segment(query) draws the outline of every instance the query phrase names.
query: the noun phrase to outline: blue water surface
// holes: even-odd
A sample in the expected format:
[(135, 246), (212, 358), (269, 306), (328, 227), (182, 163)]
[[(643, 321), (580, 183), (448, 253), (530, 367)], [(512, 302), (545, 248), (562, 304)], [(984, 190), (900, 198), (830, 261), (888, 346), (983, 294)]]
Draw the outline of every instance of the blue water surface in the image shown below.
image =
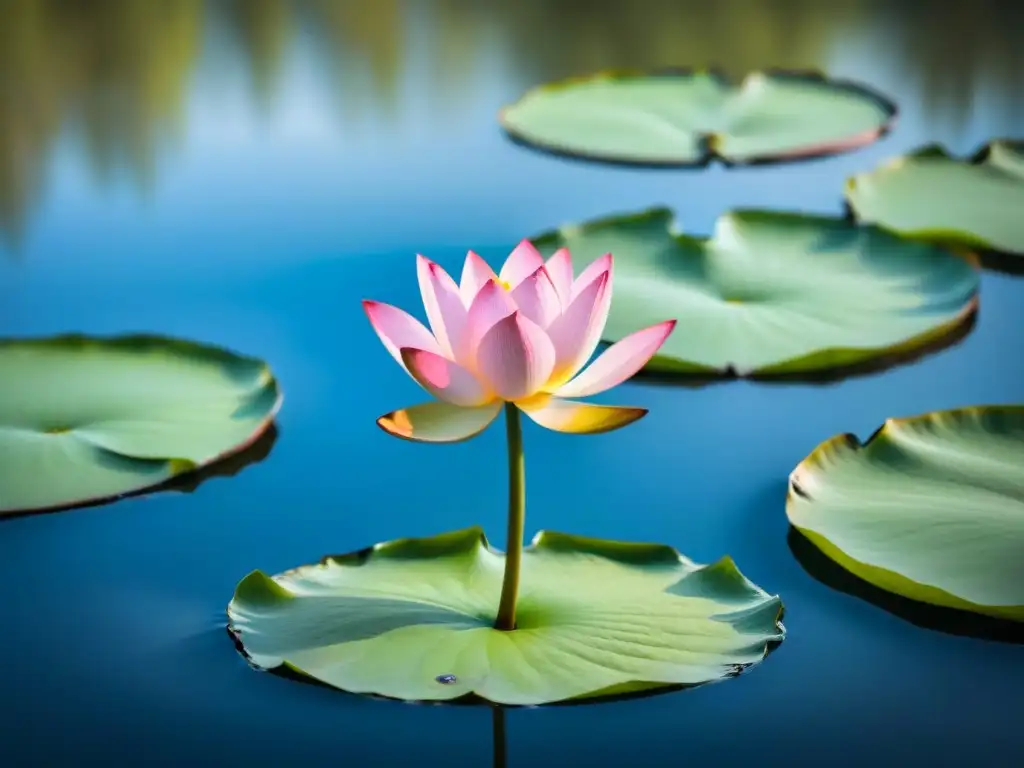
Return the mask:
[[(3, 150), (37, 167), (0, 249), (0, 335), (152, 332), (219, 344), (269, 360), (287, 393), (270, 456), (230, 478), (211, 478), (192, 493), (167, 492), (91, 509), (13, 519), (0, 523), (0, 657), (5, 659), (0, 765), (83, 765), (95, 759), (126, 765), (318, 765), (337, 764), (478, 766), (491, 761), (491, 718), (487, 709), (415, 706), (352, 696), (255, 672), (235, 651), (224, 630), (225, 608), (237, 581), (255, 567), (270, 573), (384, 540), (482, 524), (498, 547), (504, 545), (505, 455), (500, 427), (467, 444), (432, 447), (391, 439), (373, 424), (377, 415), (426, 399), (386, 353), (361, 313), (367, 296), (421, 312), (413, 262), (418, 251), (457, 271), (468, 247), (497, 262), (520, 238), (569, 221), (663, 204), (674, 207), (685, 230), (707, 234), (720, 213), (739, 205), (841, 214), (843, 178), (927, 141), (939, 141), (959, 155), (1021, 127), (1024, 62), (1014, 52), (1009, 6), (981, 3), (988, 20), (951, 12), (923, 32), (880, 3), (761, 3), (753, 21), (727, 2), (720, 11), (654, 1), (638, 4), (639, 28), (622, 30), (608, 3), (597, 3), (586, 24), (562, 10), (552, 22), (566, 42), (529, 32), (546, 25), (544, 4), (506, 19), (493, 3), (462, 14), (445, 3), (388, 3), (341, 21), (349, 37), (325, 39), (314, 20), (292, 20), (267, 94), (255, 87), (228, 18), (211, 3), (194, 12), (194, 53), (168, 114), (113, 99), (110, 157), (100, 158), (77, 108), (119, 88), (119, 72), (94, 74), (100, 85), (55, 96), (68, 110), (37, 158)], [(650, 415), (628, 430), (584, 439), (527, 426), (528, 536), (541, 527), (593, 536), (669, 543), (700, 563), (731, 554), (748, 577), (785, 600), (788, 640), (761, 665), (736, 679), (671, 695), (594, 706), (512, 710), (507, 717), (509, 765), (863, 765), (1009, 765), (1024, 748), (1024, 646), (923, 628), (811, 577), (787, 547), (786, 475), (818, 442), (843, 431), (865, 438), (887, 417), (970, 404), (1024, 401), (1024, 278), (986, 272), (977, 327), (957, 346), (890, 371), (828, 385), (725, 383), (689, 390), (633, 381), (598, 399), (650, 408)], [(892, 135), (864, 150), (813, 163), (734, 170), (640, 171), (558, 160), (513, 145), (497, 130), (496, 111), (538, 80), (609, 66), (716, 63), (739, 66), (816, 66), (869, 83), (900, 103), (900, 119)], [(14, 114), (36, 85), (0, 95), (0, 109)], [(131, 136), (159, 128), (160, 136), (138, 161)], [(43, 59), (57, 61), (66, 53), (43, 35)]]

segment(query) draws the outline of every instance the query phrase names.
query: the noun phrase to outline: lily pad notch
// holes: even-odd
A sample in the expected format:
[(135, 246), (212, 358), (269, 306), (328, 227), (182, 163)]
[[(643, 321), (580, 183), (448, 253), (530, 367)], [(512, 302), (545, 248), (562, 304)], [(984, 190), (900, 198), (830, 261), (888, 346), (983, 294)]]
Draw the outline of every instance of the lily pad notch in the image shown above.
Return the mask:
[(68, 335), (56, 337), (0, 340), (0, 458), (0, 516), (50, 511), (105, 502), (151, 490), (215, 465), (255, 445), (272, 427), (283, 398), (278, 382), (265, 362), (216, 347), (156, 336), (94, 337)]
[(989, 142), (967, 159), (955, 158), (939, 145), (926, 145), (906, 155), (889, 160), (873, 170), (850, 177), (845, 185), (845, 197), (851, 213), (860, 221), (873, 223), (907, 237), (951, 244), (978, 252), (983, 265), (1012, 272), (1024, 271), (1024, 223), (1020, 213), (1024, 208), (1024, 141), (1002, 139)]
[(521, 589), (513, 631), (494, 628), (505, 555), (490, 546), (481, 528), (475, 527), (426, 538), (399, 539), (273, 576), (255, 570), (241, 581), (228, 608), (229, 629), (249, 661), (258, 668), (286, 670), (345, 691), (415, 701), (485, 700), (500, 705), (539, 705), (668, 690), (725, 679), (762, 660), (784, 637), (781, 601), (746, 580), (729, 557), (707, 566), (696, 565), (669, 546), (606, 541), (542, 530), (522, 552)]
[(692, 168), (705, 166), (716, 158), (727, 166), (759, 164), (803, 160), (851, 151), (874, 142), (890, 131), (898, 115), (898, 107), (887, 97), (860, 83), (828, 77), (821, 72), (770, 69), (751, 73), (737, 83), (715, 69), (669, 68), (654, 70), (611, 70), (537, 86), (499, 111), (499, 125), (514, 142), (555, 155), (628, 166)]
[(980, 275), (975, 264), (953, 251), (934, 244), (906, 240), (872, 225), (859, 225), (844, 218), (754, 210), (737, 210), (720, 216), (710, 237), (695, 237), (678, 231), (672, 210), (660, 207), (563, 226), (531, 239), (546, 254), (566, 246), (585, 265), (610, 250), (615, 257), (617, 280), (603, 341), (616, 342), (663, 313), (677, 318), (688, 333), (672, 335), (644, 368), (644, 373), (679, 377), (819, 380), (876, 364), (900, 362), (949, 343), (975, 315)]
[(879, 588), (918, 602), (1024, 622), (1024, 417), (1024, 405), (994, 405), (933, 412), (905, 419), (890, 419), (863, 444), (852, 434), (839, 435), (821, 444), (791, 472), (786, 510), (790, 523), (826, 556), (859, 578)]

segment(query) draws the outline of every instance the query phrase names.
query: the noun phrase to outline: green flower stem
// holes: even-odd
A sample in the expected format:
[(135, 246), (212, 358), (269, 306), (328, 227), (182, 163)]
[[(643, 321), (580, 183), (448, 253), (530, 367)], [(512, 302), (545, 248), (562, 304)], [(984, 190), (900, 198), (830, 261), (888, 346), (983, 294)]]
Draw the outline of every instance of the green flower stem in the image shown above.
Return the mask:
[(515, 615), (520, 575), (525, 521), (525, 469), (519, 409), (514, 403), (506, 402), (505, 407), (508, 453), (509, 479), (509, 498), (505, 566), (501, 593), (495, 628), (499, 630), (509, 631), (515, 629)]

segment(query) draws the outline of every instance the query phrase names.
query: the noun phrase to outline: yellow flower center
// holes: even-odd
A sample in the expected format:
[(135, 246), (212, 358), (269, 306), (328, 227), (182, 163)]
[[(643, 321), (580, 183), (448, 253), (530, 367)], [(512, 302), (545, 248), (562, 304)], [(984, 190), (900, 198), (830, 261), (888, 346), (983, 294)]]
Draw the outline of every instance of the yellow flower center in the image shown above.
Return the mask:
[(498, 285), (507, 291), (510, 291), (511, 289), (510, 283), (508, 281), (497, 279), (496, 281)]

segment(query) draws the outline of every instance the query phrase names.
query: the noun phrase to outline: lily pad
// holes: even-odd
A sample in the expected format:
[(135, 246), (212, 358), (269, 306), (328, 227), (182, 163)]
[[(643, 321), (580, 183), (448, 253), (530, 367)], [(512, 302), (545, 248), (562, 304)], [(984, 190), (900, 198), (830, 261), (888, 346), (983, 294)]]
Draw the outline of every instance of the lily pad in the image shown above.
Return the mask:
[(937, 146), (927, 146), (909, 155), (891, 160), (873, 171), (851, 177), (846, 183), (846, 199), (860, 221), (874, 223), (907, 236), (938, 241), (947, 241), (1024, 257), (1024, 142), (994, 141), (969, 161), (955, 159)]
[(728, 557), (708, 566), (697, 566), (668, 546), (603, 541), (553, 532), (540, 532), (523, 552), (516, 630), (494, 630), (505, 556), (489, 546), (481, 528), (470, 528), (429, 538), (397, 540), (269, 577), (257, 570), (241, 581), (228, 608), (229, 625), (252, 664), (265, 669), (285, 668), (342, 690), (408, 700), (452, 700), (471, 696), (506, 705), (537, 705), (578, 698), (699, 684), (722, 679), (763, 659), (770, 647), (783, 639), (782, 603), (745, 579)]
[(736, 85), (714, 72), (673, 70), (657, 72), (604, 72), (591, 77), (566, 80), (534, 88), (500, 112), (500, 124), (514, 139), (561, 154), (612, 162), (672, 166), (701, 165), (716, 156), (728, 163), (781, 160), (830, 154), (869, 144), (883, 134), (896, 115), (896, 108), (888, 99), (849, 82), (828, 79), (817, 73), (755, 72)]
[(890, 419), (863, 445), (851, 434), (836, 436), (816, 448), (791, 474), (786, 512), (792, 525), (829, 557), (855, 575), (880, 588), (925, 603), (1024, 622), (1024, 406), (989, 406), (934, 412), (907, 419)]
[(671, 210), (659, 208), (564, 227), (530, 239), (546, 255), (567, 246), (580, 267), (609, 251), (615, 259), (615, 282), (605, 341), (616, 341), (662, 317), (675, 317), (686, 331), (669, 337), (645, 370), (656, 372), (775, 376), (843, 369), (868, 360), (921, 348), (948, 334), (974, 313), (979, 279), (977, 269), (965, 259), (937, 245), (906, 240), (872, 226), (859, 226), (844, 219), (760, 211), (738, 211), (721, 216), (710, 239), (678, 234), (673, 228)]
[(0, 515), (57, 508), (113, 498), (155, 486), (248, 447), (270, 426), (283, 397), (265, 362), (218, 349), (175, 340), (138, 336), (104, 339), (64, 336), (49, 339), (0, 340)]

